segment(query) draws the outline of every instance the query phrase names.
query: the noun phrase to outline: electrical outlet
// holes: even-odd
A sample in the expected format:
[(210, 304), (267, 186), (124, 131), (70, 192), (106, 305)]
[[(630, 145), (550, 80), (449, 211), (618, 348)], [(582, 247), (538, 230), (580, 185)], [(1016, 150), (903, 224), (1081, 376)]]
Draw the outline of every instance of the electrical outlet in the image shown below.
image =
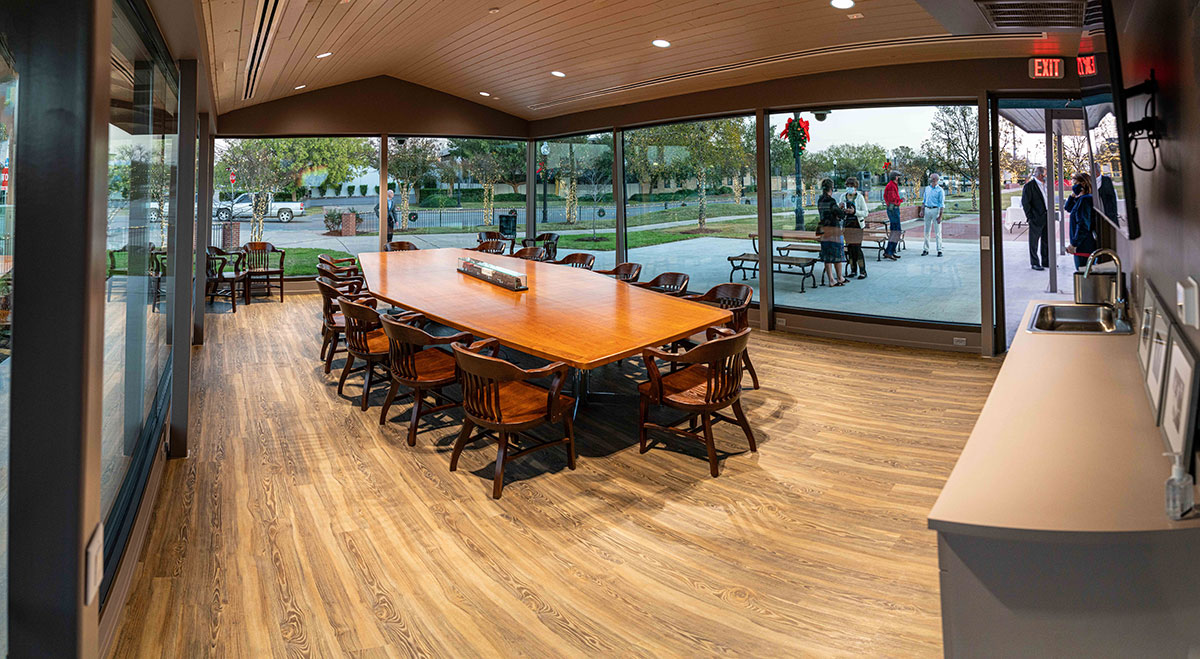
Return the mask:
[(964, 337), (953, 337), (953, 346), (967, 346), (967, 339)]
[(103, 524), (99, 523), (96, 527), (87, 546), (85, 554), (85, 605), (89, 605), (97, 598), (103, 576)]
[(777, 317), (776, 322), (777, 326), (782, 327), (786, 326), (787, 325), (786, 320), (786, 318), (781, 317)]

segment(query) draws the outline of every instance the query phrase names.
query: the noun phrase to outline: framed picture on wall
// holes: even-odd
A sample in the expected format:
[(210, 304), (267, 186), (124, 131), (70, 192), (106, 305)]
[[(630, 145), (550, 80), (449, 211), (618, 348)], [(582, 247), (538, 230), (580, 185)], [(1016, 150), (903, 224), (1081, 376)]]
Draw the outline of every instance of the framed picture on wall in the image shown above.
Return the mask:
[(1163, 395), (1161, 427), (1164, 439), (1170, 451), (1184, 456), (1184, 465), (1189, 465), (1192, 452), (1198, 394), (1200, 390), (1196, 383), (1197, 372), (1195, 355), (1183, 337), (1179, 327), (1172, 327), (1167, 353)]
[(1157, 424), (1161, 421), (1162, 397), (1163, 385), (1165, 377), (1168, 345), (1172, 324), (1160, 304), (1154, 313), (1151, 331), (1149, 361), (1147, 366), (1145, 384)]
[(1159, 307), (1157, 299), (1157, 295), (1149, 281), (1149, 277), (1143, 277), (1144, 283), (1141, 301), (1141, 311), (1139, 317), (1139, 332), (1138, 353), (1143, 372), (1147, 372), (1147, 367), (1149, 360), (1154, 317)]

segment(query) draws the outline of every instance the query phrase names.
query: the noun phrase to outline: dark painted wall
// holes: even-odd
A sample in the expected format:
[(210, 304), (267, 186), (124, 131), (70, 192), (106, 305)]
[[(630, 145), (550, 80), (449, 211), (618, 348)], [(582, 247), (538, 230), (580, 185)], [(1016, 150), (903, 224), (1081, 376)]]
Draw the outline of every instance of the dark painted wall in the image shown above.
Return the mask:
[(375, 135), (382, 133), (431, 136), (464, 136), (524, 138), (528, 135), (528, 122), (518, 117), (448, 94), (419, 85), (387, 76), (379, 76), (309, 92), (225, 113), (218, 117), (218, 134), (222, 137), (250, 136)]
[(930, 99), (976, 101), (982, 92), (992, 90), (1043, 92), (1062, 91), (1078, 93), (1078, 80), (1070, 67), (1064, 80), (1031, 80), (1028, 75), (1028, 58), (1002, 58), (906, 64), (799, 76), (687, 94), (569, 114), (530, 122), (531, 134), (537, 136), (561, 135), (614, 127), (624, 127), (671, 120), (737, 113), (752, 114), (757, 107), (783, 110), (814, 105), (834, 107), (850, 105), (916, 102)]
[[(1119, 252), (1131, 259), (1138, 276), (1134, 282), (1132, 298), (1140, 299), (1141, 275), (1148, 275), (1178, 321), (1179, 314), (1174, 312), (1176, 282), (1189, 276), (1200, 278), (1200, 3), (1195, 0), (1113, 0), (1118, 18), (1119, 44), (1125, 85), (1129, 86), (1144, 80), (1152, 67), (1160, 83), (1159, 113), (1166, 123), (1166, 138), (1162, 140), (1157, 168), (1150, 172), (1134, 171), (1142, 238), (1132, 241), (1119, 240)], [(1129, 119), (1136, 120), (1143, 116), (1144, 97), (1129, 104)], [(1191, 344), (1200, 348), (1200, 330), (1185, 328)], [(1148, 161), (1148, 149), (1142, 148), (1137, 161)]]

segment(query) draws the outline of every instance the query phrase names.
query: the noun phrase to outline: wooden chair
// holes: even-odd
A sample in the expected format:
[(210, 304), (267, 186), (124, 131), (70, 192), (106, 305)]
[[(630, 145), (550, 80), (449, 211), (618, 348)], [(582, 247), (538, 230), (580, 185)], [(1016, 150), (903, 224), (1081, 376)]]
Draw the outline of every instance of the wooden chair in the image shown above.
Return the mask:
[(498, 240), (485, 240), (487, 241), (482, 241), (472, 250), (484, 253), (504, 255), (506, 248), (506, 241)]
[(339, 288), (351, 287), (355, 293), (359, 292), (365, 288), (365, 278), (360, 274), (351, 274), (337, 271), (322, 263), (318, 263), (317, 268), (318, 276), (325, 277), (335, 282)]
[(248, 273), (245, 266), (245, 254), (240, 252), (231, 253), (210, 245), (207, 249), (206, 272), (206, 293), (209, 303), (213, 302), (216, 297), (228, 297), (231, 303), (231, 312), (236, 313), (238, 290), (238, 284), (242, 287), (241, 293), (247, 305), (249, 301), (249, 294)]
[(477, 240), (481, 243), (489, 241), (502, 241), (508, 246), (507, 250), (511, 253), (515, 247), (515, 239), (504, 235), (502, 232), (489, 230), (477, 232)]
[(322, 336), (323, 340), (320, 357), (324, 362), (324, 373), (330, 373), (335, 353), (343, 350), (338, 347), (342, 336), (346, 332), (345, 320), (339, 306), (338, 299), (344, 297), (355, 302), (373, 299), (370, 294), (349, 290), (349, 287), (339, 287), (336, 282), (325, 277), (318, 277), (315, 282), (322, 297)]
[[(246, 255), (246, 262), (249, 275), (249, 282), (252, 289), (257, 281), (261, 281), (269, 296), (273, 287), (278, 286), (281, 304), (283, 300), (283, 284), (285, 251), (276, 247), (269, 242), (257, 241), (244, 243), (242, 250)], [(279, 254), (277, 263), (272, 263), (275, 254)], [(277, 278), (277, 284), (272, 283), (272, 278)]]
[(356, 302), (343, 296), (338, 298), (338, 303), (345, 321), (345, 334), (348, 356), (339, 380), (338, 394), (342, 395), (345, 382), (357, 358), (366, 361), (361, 407), (364, 412), (368, 407), (368, 397), (374, 374), (375, 365), (385, 363), (389, 356), (389, 341), (381, 327), (380, 314), (374, 309), (375, 300), (362, 299)]
[(547, 254), (545, 249), (541, 247), (523, 247), (523, 248), (512, 253), (511, 256), (518, 258), (527, 260), (542, 261), (546, 260)]
[(169, 257), (166, 249), (159, 249), (151, 247), (148, 256), (148, 273), (151, 286), (152, 308), (154, 312), (158, 312), (158, 304), (168, 296), (163, 284), (168, 272), (168, 261)]
[(334, 258), (324, 254), (318, 254), (318, 264), (323, 264), (336, 271), (343, 272), (347, 274), (359, 274), (359, 267), (356, 257), (338, 258)]
[(607, 270), (595, 271), (601, 274), (612, 276), (620, 281), (624, 281), (632, 283), (638, 281), (642, 268), (641, 264), (628, 262), (619, 264), (611, 270)]
[[(427, 414), (459, 406), (462, 404), (443, 395), (441, 389), (458, 382), (454, 354), (440, 346), (455, 344), (469, 345), (474, 340), (471, 334), (462, 332), (449, 336), (434, 336), (423, 329), (427, 320), (422, 314), (412, 313), (397, 317), (382, 315), (380, 319), (389, 342), (388, 368), (393, 380), (380, 414), (380, 426), (386, 422), (388, 411), (396, 398), (399, 387), (403, 385), (412, 389), (413, 406), (410, 414), (407, 442), (410, 447), (415, 445), (419, 419)], [(426, 394), (441, 400), (442, 404), (424, 408)]]
[(523, 247), (541, 246), (546, 250), (548, 259), (552, 260), (556, 258), (557, 254), (557, 245), (560, 235), (556, 233), (542, 233), (533, 238), (527, 238), (522, 241)]
[(688, 274), (673, 272), (667, 272), (659, 275), (647, 282), (631, 282), (633, 285), (653, 290), (674, 296), (682, 296), (687, 294), (687, 287), (689, 280)]
[(561, 265), (589, 270), (593, 270), (595, 256), (587, 253), (572, 253), (559, 260), (552, 262)]
[(413, 243), (408, 241), (392, 241), (385, 244), (385, 251), (389, 252), (408, 251), (415, 251), (420, 249)]
[[(754, 437), (740, 403), (743, 360), (750, 330), (744, 329), (736, 333), (724, 328), (709, 328), (707, 335), (708, 341), (682, 353), (671, 353), (655, 348), (644, 349), (643, 357), (650, 380), (639, 384), (639, 444), (641, 453), (648, 451), (647, 430), (654, 429), (672, 432), (699, 440), (706, 444), (711, 476), (718, 477), (718, 462), (712, 431), (713, 420), (732, 422), (740, 426), (745, 434), (751, 451), (757, 450)], [(688, 415), (674, 423), (665, 426), (647, 422), (651, 403), (683, 411)], [(663, 375), (658, 370), (656, 360), (686, 366), (680, 370)], [(736, 419), (731, 419), (717, 411), (732, 406)], [(703, 429), (703, 435), (696, 433), (698, 416)], [(690, 423), (687, 430), (676, 427), (685, 422)]]
[[(110, 300), (114, 276), (125, 276), (127, 279), (130, 273), (129, 264), (129, 256), (132, 248), (136, 249), (139, 247), (128, 244), (118, 249), (107, 250), (108, 264), (106, 271), (106, 301)], [(117, 263), (117, 258), (119, 254), (125, 254), (126, 256), (124, 267), (119, 267)], [(147, 254), (155, 250), (155, 245), (152, 243), (148, 243), (145, 248)]]
[[(684, 295), (683, 299), (715, 305), (732, 312), (732, 318), (726, 327), (736, 333), (748, 327), (748, 309), (752, 300), (753, 290), (749, 285), (736, 283), (723, 283), (712, 288), (702, 295), (698, 294)], [(754, 390), (760, 388), (758, 377), (749, 357), (747, 350), (743, 357), (744, 366), (751, 376)], [(703, 342), (703, 337), (693, 336), (675, 343), (673, 347), (690, 348)]]
[[(498, 499), (502, 495), (504, 467), (507, 462), (537, 450), (565, 443), (568, 453), (568, 468), (575, 470), (575, 453), (571, 412), (574, 400), (560, 393), (569, 370), (566, 364), (558, 362), (533, 370), (525, 370), (496, 357), (501, 344), (493, 338), (477, 342), (468, 347), (453, 345), (463, 393), (464, 423), (451, 455), (450, 470), (455, 471), (463, 448), (469, 442), (476, 427), (482, 428), (479, 437), (498, 433), (498, 447), (492, 497)], [(524, 432), (545, 423), (563, 422), (565, 438), (544, 443)], [(529, 380), (552, 377), (549, 388), (531, 384)], [(532, 443), (522, 448), (515, 445), (515, 440), (519, 437)], [(481, 353), (488, 348), (492, 348), (492, 357)], [(510, 443), (516, 452), (510, 453)]]

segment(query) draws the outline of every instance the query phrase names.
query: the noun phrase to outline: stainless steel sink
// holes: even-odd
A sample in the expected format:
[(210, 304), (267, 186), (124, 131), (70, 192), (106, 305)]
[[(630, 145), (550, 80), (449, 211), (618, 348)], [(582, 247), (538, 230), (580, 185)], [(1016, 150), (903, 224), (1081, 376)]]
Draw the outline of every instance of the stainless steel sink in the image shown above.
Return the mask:
[(1082, 334), (1132, 334), (1132, 328), (1126, 320), (1118, 320), (1112, 307), (1100, 305), (1060, 305), (1045, 304), (1036, 306), (1027, 330), (1036, 333)]

